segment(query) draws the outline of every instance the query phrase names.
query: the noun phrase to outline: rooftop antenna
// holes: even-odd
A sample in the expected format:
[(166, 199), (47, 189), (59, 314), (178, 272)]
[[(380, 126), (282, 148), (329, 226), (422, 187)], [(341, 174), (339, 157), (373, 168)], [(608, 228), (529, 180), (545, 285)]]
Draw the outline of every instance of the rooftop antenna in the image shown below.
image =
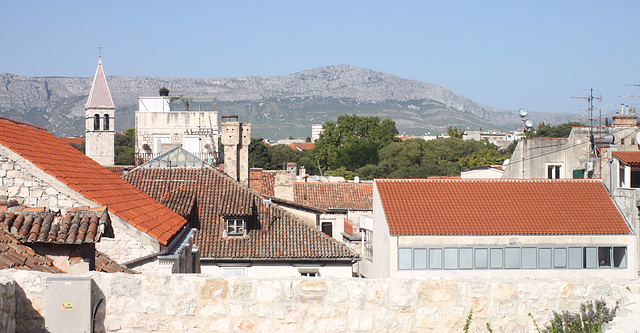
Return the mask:
[[(602, 98), (601, 96), (597, 97), (593, 97), (593, 88), (589, 89), (590, 94), (585, 97), (568, 97), (574, 99), (583, 99), (587, 100), (588, 106), (587, 110), (588, 112), (588, 118), (589, 134), (587, 139), (589, 140), (593, 134), (593, 112), (594, 108), (593, 104), (593, 100), (597, 100), (601, 102)], [(591, 164), (591, 158), (594, 153), (593, 148), (593, 143), (589, 144), (589, 148), (588, 163)]]

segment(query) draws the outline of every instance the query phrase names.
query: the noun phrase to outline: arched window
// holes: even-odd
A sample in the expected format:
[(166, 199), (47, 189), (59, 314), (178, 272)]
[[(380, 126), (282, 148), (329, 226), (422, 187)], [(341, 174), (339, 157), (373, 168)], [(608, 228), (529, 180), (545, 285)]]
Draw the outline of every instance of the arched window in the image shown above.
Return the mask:
[(100, 130), (100, 116), (99, 114), (95, 114), (94, 117), (94, 130)]
[(104, 114), (104, 117), (103, 130), (109, 130), (109, 116), (108, 114)]

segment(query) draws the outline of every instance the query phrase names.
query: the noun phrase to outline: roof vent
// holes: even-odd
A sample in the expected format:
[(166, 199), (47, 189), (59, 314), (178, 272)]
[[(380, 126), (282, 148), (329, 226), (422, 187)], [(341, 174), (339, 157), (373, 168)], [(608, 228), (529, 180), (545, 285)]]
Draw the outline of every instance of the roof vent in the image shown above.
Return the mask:
[(159, 89), (159, 96), (169, 96), (169, 94), (170, 90), (165, 87), (163, 87)]

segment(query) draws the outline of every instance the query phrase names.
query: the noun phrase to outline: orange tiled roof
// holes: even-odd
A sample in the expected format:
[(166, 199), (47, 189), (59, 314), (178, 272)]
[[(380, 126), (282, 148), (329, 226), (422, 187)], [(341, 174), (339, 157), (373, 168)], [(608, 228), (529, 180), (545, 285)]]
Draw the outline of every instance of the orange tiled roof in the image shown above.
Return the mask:
[(84, 142), (84, 138), (61, 138), (59, 139), (68, 144), (72, 143), (78, 145), (83, 143)]
[(293, 149), (301, 151), (307, 151), (313, 149), (315, 144), (312, 142), (304, 142), (302, 143), (290, 143), (289, 146)]
[(148, 234), (164, 245), (186, 224), (186, 220), (114, 174), (77, 150), (42, 128), (2, 117), (0, 117), (0, 144), (26, 159), (45, 172), (51, 175), (88, 199), (102, 206), (108, 206), (108, 210), (129, 223), (139, 230)]
[(51, 258), (37, 254), (34, 250), (27, 246), (22, 244), (12, 235), (0, 227), (0, 269), (14, 269), (40, 271), (51, 273), (62, 273), (63, 271), (54, 265)]
[(108, 273), (116, 273), (120, 272), (124, 273), (133, 274), (136, 272), (118, 263), (114, 260), (109, 257), (105, 254), (101, 252), (96, 250), (95, 253), (95, 271), (103, 272)]
[[(201, 258), (232, 259), (349, 259), (357, 255), (342, 244), (290, 214), (276, 204), (267, 205), (267, 199), (213, 168), (139, 168), (127, 174), (123, 178), (169, 207), (190, 215), (192, 202), (198, 206), (192, 210), (197, 214), (198, 229), (194, 242), (200, 251)], [(224, 217), (246, 217), (249, 225), (246, 237), (224, 237), (226, 223)]]
[(372, 210), (372, 184), (358, 183), (328, 183), (324, 182), (308, 183), (299, 182), (294, 184), (294, 201), (298, 203), (305, 204), (314, 207), (331, 210)]
[(628, 234), (629, 230), (625, 222), (609, 197), (600, 180), (499, 180), (477, 179), (445, 180), (405, 179), (376, 179), (375, 183), (391, 234), (396, 235), (542, 235), (603, 234)]
[(622, 162), (626, 165), (635, 167), (640, 166), (640, 152), (636, 151), (617, 151), (613, 152), (613, 157), (614, 157)]

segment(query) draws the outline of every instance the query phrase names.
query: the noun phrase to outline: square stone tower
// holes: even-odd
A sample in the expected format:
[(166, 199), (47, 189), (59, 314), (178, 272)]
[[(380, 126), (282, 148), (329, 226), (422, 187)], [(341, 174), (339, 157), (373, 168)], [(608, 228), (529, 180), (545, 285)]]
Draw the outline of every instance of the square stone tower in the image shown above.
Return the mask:
[(224, 172), (244, 185), (248, 186), (249, 172), (248, 162), (249, 148), (251, 141), (251, 123), (240, 123), (237, 116), (222, 116), (221, 129), (221, 141), (224, 147)]
[(85, 154), (97, 162), (104, 166), (110, 166), (114, 165), (114, 149), (115, 129), (114, 106), (104, 72), (102, 66), (101, 56), (99, 57), (98, 64), (87, 102), (85, 106)]

